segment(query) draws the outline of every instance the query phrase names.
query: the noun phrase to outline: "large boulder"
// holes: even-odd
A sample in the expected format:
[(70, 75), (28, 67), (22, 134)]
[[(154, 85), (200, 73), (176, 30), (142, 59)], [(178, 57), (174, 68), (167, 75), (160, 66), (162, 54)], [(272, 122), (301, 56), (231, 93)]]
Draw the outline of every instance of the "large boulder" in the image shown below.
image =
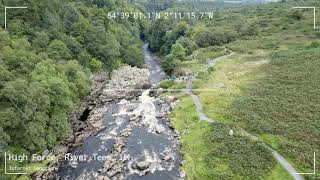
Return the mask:
[(137, 162), (137, 168), (138, 170), (143, 171), (147, 169), (148, 168), (149, 168), (150, 163), (145, 161), (143, 162)]

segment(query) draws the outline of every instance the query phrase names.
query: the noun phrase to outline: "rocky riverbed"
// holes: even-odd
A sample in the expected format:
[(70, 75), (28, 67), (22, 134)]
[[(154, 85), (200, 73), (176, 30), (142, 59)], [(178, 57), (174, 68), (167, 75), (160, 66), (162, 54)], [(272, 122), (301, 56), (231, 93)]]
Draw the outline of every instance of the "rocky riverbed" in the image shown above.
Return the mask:
[[(152, 59), (152, 54), (145, 52), (145, 59), (148, 69), (142, 69), (125, 66), (113, 72), (110, 79), (106, 78), (106, 74), (98, 74), (93, 79), (93, 90), (79, 110), (71, 115), (72, 127), (73, 130), (65, 143), (55, 148), (51, 153), (55, 154), (60, 157), (60, 161), (50, 165), (58, 168), (58, 171), (50, 171), (40, 174), (35, 175), (35, 177), (45, 179), (155, 179), (184, 179), (184, 173), (180, 169), (181, 159), (179, 153), (180, 148), (179, 139), (179, 135), (173, 128), (168, 119), (168, 114), (175, 106), (174, 98), (166, 98), (162, 97), (159, 91), (155, 91), (152, 86), (160, 82), (165, 76), (160, 67), (158, 62)], [(89, 156), (84, 158), (75, 158), (65, 160), (65, 154), (76, 157)], [(99, 159), (92, 157), (102, 157)]]

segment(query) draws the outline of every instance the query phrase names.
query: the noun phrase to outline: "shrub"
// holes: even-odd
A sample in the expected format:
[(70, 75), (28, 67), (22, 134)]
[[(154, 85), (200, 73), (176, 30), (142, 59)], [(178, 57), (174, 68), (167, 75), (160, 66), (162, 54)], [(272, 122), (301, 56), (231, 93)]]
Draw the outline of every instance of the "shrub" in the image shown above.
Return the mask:
[(234, 41), (237, 35), (237, 33), (231, 30), (225, 29), (207, 29), (197, 32), (196, 33), (194, 37), (195, 41), (196, 42), (198, 46), (203, 47), (211, 46), (220, 45)]
[(186, 49), (179, 43), (177, 43), (173, 45), (171, 49), (171, 53), (174, 59), (182, 61), (184, 61), (186, 57)]
[(196, 43), (189, 38), (187, 37), (180, 37), (177, 41), (177, 43), (181, 44), (186, 50), (186, 55), (191, 55), (193, 51), (197, 49), (198, 47)]
[(93, 72), (97, 72), (98, 70), (102, 69), (103, 63), (101, 61), (94, 58), (92, 58), (90, 62), (90, 68)]
[(287, 15), (289, 19), (296, 20), (301, 20), (303, 17), (303, 15), (301, 11), (295, 10), (297, 11), (292, 11), (287, 14), (289, 15)]
[(172, 87), (175, 83), (173, 80), (165, 80), (160, 83), (160, 87), (164, 89), (168, 89)]
[(172, 55), (170, 54), (166, 56), (164, 61), (163, 61), (161, 65), (163, 70), (170, 75), (174, 70), (176, 66), (176, 63)]
[(315, 48), (320, 47), (320, 41), (313, 41), (310, 46), (313, 48)]

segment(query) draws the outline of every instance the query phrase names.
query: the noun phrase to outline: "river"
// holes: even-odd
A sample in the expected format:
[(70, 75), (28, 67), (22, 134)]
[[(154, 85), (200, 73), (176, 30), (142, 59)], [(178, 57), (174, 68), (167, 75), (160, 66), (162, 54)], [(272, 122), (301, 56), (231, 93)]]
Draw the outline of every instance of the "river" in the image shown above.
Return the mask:
[[(108, 103), (108, 108), (103, 114), (103, 124), (106, 128), (96, 135), (85, 139), (81, 145), (70, 153), (72, 155), (86, 155), (89, 157), (83, 161), (77, 160), (73, 160), (65, 161), (58, 171), (58, 178), (71, 180), (76, 179), (135, 179), (148, 180), (152, 179), (157, 180), (180, 179), (182, 173), (179, 171), (181, 162), (181, 158), (179, 153), (180, 147), (177, 136), (170, 126), (167, 118), (159, 115), (160, 110), (164, 110), (163, 101), (158, 97), (153, 97), (149, 95), (150, 89), (145, 89), (140, 96), (132, 100), (127, 100), (123, 99), (119, 101)], [(145, 64), (148, 68), (150, 73), (150, 81), (153, 86), (157, 85), (160, 81), (166, 78), (166, 74), (162, 70), (157, 57), (150, 52), (146, 43), (143, 47)], [(106, 158), (106, 160), (98, 160), (91, 157), (96, 154)]]

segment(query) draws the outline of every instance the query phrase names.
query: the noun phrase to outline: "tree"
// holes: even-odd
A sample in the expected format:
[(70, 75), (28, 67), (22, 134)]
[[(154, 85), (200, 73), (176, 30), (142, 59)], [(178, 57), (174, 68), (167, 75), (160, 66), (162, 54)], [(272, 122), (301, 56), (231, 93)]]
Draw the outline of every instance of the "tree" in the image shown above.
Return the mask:
[(72, 30), (74, 25), (78, 22), (80, 18), (80, 14), (76, 8), (70, 3), (63, 7), (62, 16), (61, 14), (63, 21), (64, 27), (69, 33)]
[(45, 51), (49, 43), (49, 37), (46, 33), (42, 31), (43, 32), (36, 32), (33, 39), (32, 40), (32, 45), (34, 50), (38, 52), (42, 52)]
[(212, 41), (211, 39), (213, 38), (211, 32), (208, 30), (204, 30), (202, 31), (196, 32), (194, 39), (198, 46), (202, 47), (206, 47), (211, 45)]
[(176, 63), (174, 58), (172, 54), (170, 54), (166, 56), (164, 61), (162, 62), (161, 66), (164, 71), (170, 75), (172, 74), (176, 66)]
[(141, 48), (138, 48), (137, 46), (131, 45), (133, 46), (129, 46), (127, 50), (126, 49), (123, 57), (123, 62), (128, 64), (132, 66), (134, 66), (141, 67), (143, 64), (143, 55), (141, 51)]
[(174, 33), (176, 38), (177, 39), (182, 36), (184, 36), (189, 29), (189, 24), (188, 26), (187, 22), (183, 21), (179, 22), (178, 24), (173, 30)]
[(96, 72), (100, 70), (101, 68), (102, 70), (103, 64), (101, 61), (94, 58), (92, 58), (90, 62), (90, 68), (92, 72)]
[(82, 66), (85, 67), (89, 67), (90, 62), (91, 58), (90, 54), (85, 50), (82, 50), (80, 54), (79, 54), (77, 58)]
[(51, 42), (47, 49), (47, 53), (50, 58), (57, 60), (67, 60), (71, 58), (70, 51), (65, 44), (65, 43), (60, 40), (55, 40)]
[(10, 41), (10, 39), (9, 35), (7, 31), (3, 31), (0, 27), (0, 50), (5, 46), (9, 45)]
[(8, 32), (10, 32), (12, 34), (19, 36), (27, 35), (31, 34), (32, 30), (32, 29), (29, 24), (20, 19), (16, 19), (18, 20), (11, 20), (7, 26), (8, 30)]
[(198, 47), (196, 43), (189, 38), (187, 37), (180, 37), (177, 41), (177, 43), (181, 44), (186, 50), (186, 55), (191, 55), (193, 51), (197, 49)]
[(33, 69), (37, 63), (41, 61), (41, 58), (31, 51), (22, 49), (20, 50), (13, 49), (8, 47), (9, 48), (4, 48), (1, 55), (2, 62), (6, 67), (7, 70), (10, 71), (13, 76), (13, 79), (20, 76), (24, 76), (29, 74)]
[(13, 49), (26, 50), (30, 50), (31, 48), (31, 44), (25, 39), (15, 39), (17, 40), (12, 40), (11, 45)]
[(10, 141), (10, 136), (4, 132), (3, 128), (2, 128), (0, 124), (0, 153), (1, 153), (0, 157), (2, 158), (4, 154), (6, 149), (7, 149), (8, 144)]
[(72, 32), (71, 30), (70, 34), (76, 37), (79, 37), (77, 38), (82, 44), (84, 40), (83, 38), (88, 30), (91, 28), (92, 28), (90, 23), (88, 19), (81, 15), (80, 14), (79, 21), (75, 23), (72, 27), (73, 27)]
[[(194, 39), (198, 46), (203, 47), (211, 46), (220, 45), (234, 41), (237, 35), (236, 32), (226, 28), (224, 29), (219, 28), (215, 29), (204, 29), (199, 31), (195, 33)], [(246, 33), (255, 33), (255, 32), (252, 28), (252, 32), (251, 30), (246, 31)]]
[(154, 52), (159, 51), (163, 44), (165, 44), (166, 40), (164, 37), (165, 37), (166, 33), (170, 31), (172, 27), (173, 22), (171, 22), (172, 20), (159, 19), (155, 21), (154, 21), (150, 29), (149, 30), (150, 37), (149, 38), (149, 44), (150, 50)]
[(77, 39), (71, 36), (69, 36), (65, 35), (63, 39), (63, 41), (67, 47), (70, 51), (71, 58), (76, 59), (81, 52), (82, 48), (80, 43), (77, 40)]
[(104, 67), (110, 68), (113, 63), (120, 60), (120, 45), (115, 37), (113, 33), (105, 31), (105, 27), (101, 25), (100, 25), (92, 27), (86, 34), (85, 37), (85, 45), (87, 48), (89, 53), (101, 60), (106, 66)]
[(173, 58), (176, 60), (184, 61), (186, 56), (186, 49), (179, 43), (177, 43), (173, 45), (171, 49), (171, 53)]
[(73, 93), (70, 97), (74, 99), (71, 100), (75, 103), (79, 103), (79, 99), (84, 96), (89, 92), (90, 88), (89, 84), (90, 84), (86, 74), (82, 71), (82, 68), (77, 60), (71, 60), (66, 63), (62, 64), (60, 64), (59, 69), (61, 69), (64, 73), (67, 78), (67, 83), (69, 87)]
[(63, 21), (62, 21), (57, 12), (53, 12), (46, 8), (46, 9), (43, 16), (43, 26), (47, 32), (49, 38), (54, 39), (61, 38), (62, 35), (64, 31)]

